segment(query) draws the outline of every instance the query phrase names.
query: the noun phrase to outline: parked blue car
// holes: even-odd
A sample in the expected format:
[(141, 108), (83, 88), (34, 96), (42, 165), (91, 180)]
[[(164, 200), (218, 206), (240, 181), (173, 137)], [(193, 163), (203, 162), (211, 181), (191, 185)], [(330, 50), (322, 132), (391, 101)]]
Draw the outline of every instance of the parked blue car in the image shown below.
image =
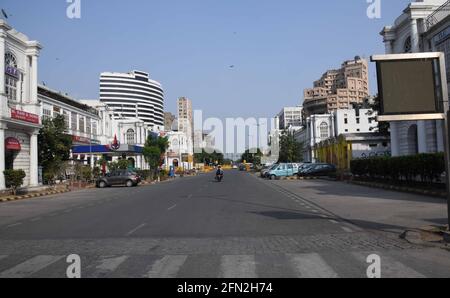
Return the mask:
[(299, 164), (289, 163), (282, 163), (275, 166), (266, 174), (269, 179), (273, 180), (284, 177), (291, 177), (297, 174), (298, 172)]

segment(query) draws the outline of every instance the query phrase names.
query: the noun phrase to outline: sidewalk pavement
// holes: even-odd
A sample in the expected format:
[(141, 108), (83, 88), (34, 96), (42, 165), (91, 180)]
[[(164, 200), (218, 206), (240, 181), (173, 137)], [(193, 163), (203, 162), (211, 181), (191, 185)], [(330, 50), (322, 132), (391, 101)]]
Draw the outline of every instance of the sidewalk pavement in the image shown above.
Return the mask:
[(426, 226), (435, 225), (447, 225), (447, 203), (444, 199), (421, 195), (391, 191), (333, 181), (321, 180), (301, 180), (299, 181), (270, 181), (270, 182), (327, 210), (344, 219), (348, 220), (363, 228), (397, 233), (401, 233), (410, 229), (418, 229)]

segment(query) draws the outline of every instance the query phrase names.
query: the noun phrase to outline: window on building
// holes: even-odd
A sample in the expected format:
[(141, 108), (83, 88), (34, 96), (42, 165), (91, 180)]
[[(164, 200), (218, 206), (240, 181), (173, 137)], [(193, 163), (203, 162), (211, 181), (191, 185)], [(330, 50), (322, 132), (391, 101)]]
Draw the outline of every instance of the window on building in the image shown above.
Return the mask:
[(86, 120), (86, 133), (91, 134), (92, 134), (92, 130), (91, 119), (87, 117)]
[(54, 105), (53, 110), (55, 116), (56, 118), (57, 114), (61, 114), (61, 108), (59, 107), (55, 106)]
[(70, 120), (69, 113), (67, 111), (63, 111), (63, 114), (65, 122), (66, 129), (70, 129)]
[(135, 143), (135, 131), (133, 129), (129, 129), (126, 134), (126, 138), (128, 146), (129, 145), (134, 145)]
[(322, 122), (324, 123), (321, 123), (320, 128), (320, 137), (323, 139), (327, 139), (329, 136), (329, 127), (327, 123), (326, 122)]
[(92, 134), (95, 136), (99, 135), (98, 134), (97, 122), (95, 121), (93, 121), (92, 124)]
[(404, 46), (404, 53), (411, 53), (412, 51), (412, 39), (410, 35), (405, 41)]
[(360, 124), (360, 118), (356, 118), (356, 123), (359, 124)]
[(344, 120), (344, 124), (348, 124), (348, 118), (345, 118)]
[(52, 118), (52, 107), (46, 106), (44, 106), (43, 109), (43, 114), (42, 116), (43, 120), (48, 120)]
[(78, 122), (77, 115), (75, 112), (72, 112), (71, 115), (71, 129), (75, 131), (76, 129), (77, 131), (77, 126)]
[(79, 128), (78, 130), (83, 133), (85, 132), (85, 117), (81, 116), (79, 118)]
[[(8, 100), (17, 101), (18, 99), (18, 93), (17, 89), (19, 85), (19, 78), (7, 73), (5, 75), (5, 88), (6, 96)], [(15, 69), (17, 69), (17, 59), (12, 53), (8, 52), (5, 55), (5, 67), (11, 67)], [(3, 71), (5, 70), (0, 70)]]

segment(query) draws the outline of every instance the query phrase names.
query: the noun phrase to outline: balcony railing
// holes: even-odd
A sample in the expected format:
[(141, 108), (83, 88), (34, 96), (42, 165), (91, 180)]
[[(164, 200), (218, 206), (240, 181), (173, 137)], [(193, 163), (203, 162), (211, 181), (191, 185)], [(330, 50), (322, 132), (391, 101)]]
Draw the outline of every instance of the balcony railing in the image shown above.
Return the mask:
[(426, 20), (426, 25), (428, 31), (431, 27), (432, 27), (440, 22), (447, 17), (450, 13), (450, 0), (445, 3), (429, 16)]

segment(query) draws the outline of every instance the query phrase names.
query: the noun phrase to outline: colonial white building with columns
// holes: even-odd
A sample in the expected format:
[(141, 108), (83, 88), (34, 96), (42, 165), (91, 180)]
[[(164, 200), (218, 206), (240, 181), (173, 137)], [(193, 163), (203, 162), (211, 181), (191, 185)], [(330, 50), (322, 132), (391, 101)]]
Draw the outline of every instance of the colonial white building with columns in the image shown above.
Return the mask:
[[(371, 133), (375, 133), (378, 125), (375, 119), (377, 114), (371, 109), (346, 109), (335, 111), (329, 114), (322, 114), (312, 115), (306, 119), (305, 125), (302, 129), (295, 132), (294, 135), (297, 141), (303, 144), (304, 148), (303, 156), (305, 161), (313, 162), (317, 162), (317, 156), (315, 156), (314, 149), (316, 145), (327, 140), (336, 138), (342, 135), (360, 135), (364, 137)], [(377, 153), (390, 151), (389, 144), (386, 143), (385, 146), (369, 147), (367, 149), (368, 153)], [(366, 142), (362, 139), (361, 141)]]
[[(412, 2), (397, 19), (394, 25), (385, 27), (381, 33), (385, 44), (386, 54), (429, 52), (439, 51), (445, 53), (447, 62), (447, 76), (449, 81), (450, 61), (450, 1), (444, 0), (425, 0)], [(419, 153), (431, 153), (444, 151), (443, 125), (443, 121), (402, 121), (404, 122), (390, 122), (392, 154), (394, 156), (411, 155)]]
[(39, 185), (38, 172), (38, 134), (41, 126), (40, 109), (37, 92), (38, 72), (38, 57), (42, 46), (36, 41), (31, 41), (28, 37), (9, 26), (5, 20), (0, 19), (0, 191), (5, 189), (4, 169), (23, 169), (27, 175), (24, 181), (24, 187), (34, 187)]

